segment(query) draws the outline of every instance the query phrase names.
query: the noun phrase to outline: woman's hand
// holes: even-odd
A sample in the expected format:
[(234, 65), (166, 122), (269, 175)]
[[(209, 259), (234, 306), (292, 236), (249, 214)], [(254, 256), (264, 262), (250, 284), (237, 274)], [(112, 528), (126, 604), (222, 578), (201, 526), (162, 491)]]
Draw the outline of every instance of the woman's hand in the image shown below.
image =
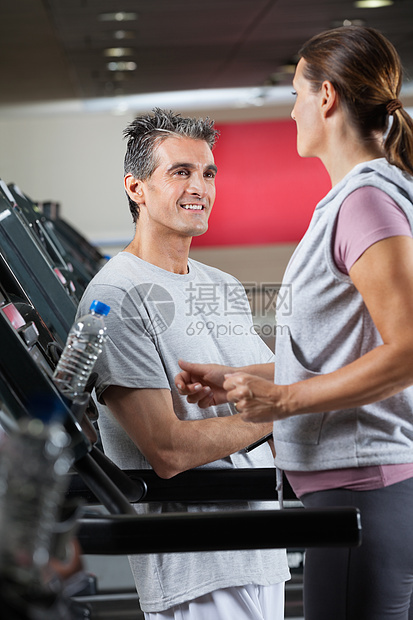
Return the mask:
[(235, 403), (235, 407), (245, 422), (263, 423), (287, 417), (286, 411), (282, 404), (284, 392), (287, 386), (279, 386), (265, 379), (249, 374), (241, 372), (234, 372), (236, 373), (226, 374), (223, 386), (227, 393), (227, 398), (229, 402)]
[(179, 365), (183, 371), (175, 376), (175, 384), (180, 395), (186, 396), (189, 403), (197, 403), (200, 408), (206, 408), (210, 406), (217, 405), (228, 402), (226, 391), (223, 387), (224, 379), (224, 375), (235, 370), (229, 366), (225, 366), (216, 364), (198, 364), (179, 360)]

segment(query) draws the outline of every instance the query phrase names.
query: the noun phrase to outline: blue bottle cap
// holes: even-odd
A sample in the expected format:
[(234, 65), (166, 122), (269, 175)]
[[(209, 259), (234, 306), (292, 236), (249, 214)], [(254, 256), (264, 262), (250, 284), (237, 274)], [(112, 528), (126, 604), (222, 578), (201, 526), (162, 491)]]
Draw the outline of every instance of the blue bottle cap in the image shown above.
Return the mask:
[(91, 302), (90, 310), (98, 314), (100, 314), (104, 316), (107, 316), (110, 310), (110, 306), (109, 306), (104, 303), (97, 300), (93, 300), (92, 304)]

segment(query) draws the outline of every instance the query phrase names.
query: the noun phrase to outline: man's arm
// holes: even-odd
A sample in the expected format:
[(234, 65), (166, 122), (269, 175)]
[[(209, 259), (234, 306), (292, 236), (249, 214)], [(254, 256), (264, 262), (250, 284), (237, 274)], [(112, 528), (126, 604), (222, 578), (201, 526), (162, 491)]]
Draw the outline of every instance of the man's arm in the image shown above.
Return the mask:
[(170, 478), (183, 471), (223, 458), (240, 450), (272, 431), (272, 424), (246, 424), (238, 415), (187, 421), (180, 420), (175, 414), (170, 390), (164, 389), (134, 389), (117, 386), (111, 386), (104, 391), (105, 402), (117, 420), (131, 438), (159, 476), (163, 478)]

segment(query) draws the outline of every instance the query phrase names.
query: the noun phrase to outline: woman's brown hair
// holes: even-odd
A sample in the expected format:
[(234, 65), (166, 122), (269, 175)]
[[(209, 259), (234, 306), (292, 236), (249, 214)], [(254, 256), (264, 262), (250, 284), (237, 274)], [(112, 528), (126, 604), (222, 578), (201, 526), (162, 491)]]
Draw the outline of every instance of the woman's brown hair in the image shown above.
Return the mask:
[[(402, 83), (402, 68), (399, 56), (393, 45), (377, 29), (355, 26), (346, 26), (323, 32), (309, 40), (299, 51), (299, 55), (306, 61), (304, 75), (313, 85), (314, 90), (318, 91), (325, 80), (332, 83), (348, 111), (351, 121), (358, 129), (363, 139), (371, 139), (376, 132), (388, 133), (383, 144), (386, 160), (413, 175), (413, 122), (398, 100)], [(390, 115), (393, 119), (390, 125)]]

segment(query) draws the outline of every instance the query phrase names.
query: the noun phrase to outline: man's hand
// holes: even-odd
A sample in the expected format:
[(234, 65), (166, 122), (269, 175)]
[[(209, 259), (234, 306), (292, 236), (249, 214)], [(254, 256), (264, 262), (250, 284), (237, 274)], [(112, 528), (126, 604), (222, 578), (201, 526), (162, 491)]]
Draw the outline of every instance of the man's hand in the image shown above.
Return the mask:
[(179, 365), (183, 371), (175, 376), (175, 384), (179, 392), (182, 396), (186, 396), (189, 403), (197, 403), (201, 409), (228, 402), (226, 392), (223, 387), (225, 374), (236, 371), (236, 369), (228, 366), (213, 364), (198, 364), (179, 360)]

